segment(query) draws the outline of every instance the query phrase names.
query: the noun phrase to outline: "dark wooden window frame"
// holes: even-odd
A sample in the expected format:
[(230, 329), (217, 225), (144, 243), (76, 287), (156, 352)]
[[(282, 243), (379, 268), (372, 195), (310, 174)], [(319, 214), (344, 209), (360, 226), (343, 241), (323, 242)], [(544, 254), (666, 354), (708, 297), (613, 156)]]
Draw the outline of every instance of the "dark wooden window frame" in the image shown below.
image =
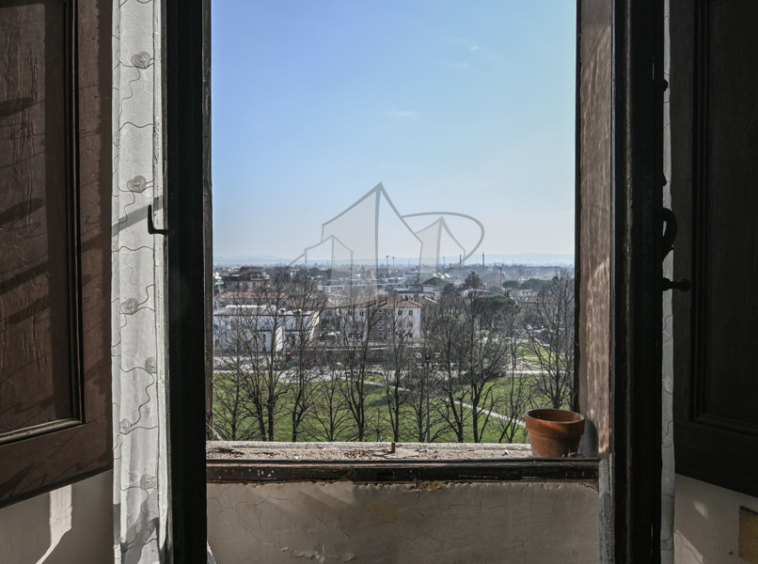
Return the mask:
[(661, 443), (662, 275), (660, 256), (664, 175), (663, 170), (663, 96), (666, 86), (663, 76), (663, 35), (664, 13), (662, 0), (579, 0), (579, 53), (577, 73), (577, 311), (579, 408), (599, 425), (593, 429), (601, 456), (600, 489), (600, 553), (602, 562), (660, 562)]
[[(0, 507), (23, 500), (112, 468), (110, 301), (111, 258), (110, 254), (111, 220), (111, 6), (109, 2), (68, 1), (63, 2), (66, 51), (64, 61), (66, 80), (65, 104), (66, 174), (63, 188), (66, 192), (68, 215), (65, 231), (69, 267), (66, 293), (68, 298), (69, 331), (58, 339), (68, 338), (71, 359), (69, 371), (73, 408), (71, 417), (24, 429), (5, 436), (0, 446)], [(107, 82), (99, 82), (99, 77), (108, 77)]]
[(660, 562), (662, 437), (662, 246), (664, 166), (663, 161), (663, 98), (667, 85), (664, 79), (664, 0), (619, 0), (614, 4), (614, 206), (614, 296), (612, 408), (614, 549), (615, 561), (633, 563)]
[[(577, 216), (581, 222), (580, 204), (590, 210), (593, 198), (609, 196), (608, 236), (613, 243), (607, 253), (609, 276), (607, 324), (603, 329), (608, 340), (609, 385), (596, 407), (606, 410), (611, 434), (605, 463), (601, 465), (601, 512), (611, 529), (601, 533), (601, 556), (604, 562), (660, 562), (660, 516), (661, 288), (660, 239), (663, 163), (663, 0), (579, 0), (579, 38), (588, 36), (593, 25), (610, 29), (610, 83), (607, 104), (597, 107), (612, 124), (607, 142), (608, 183), (594, 182), (588, 190), (577, 193)], [(169, 228), (169, 338), (172, 505), (172, 550), (176, 561), (205, 563), (206, 537), (206, 496), (205, 419), (197, 416), (205, 410), (210, 316), (205, 288), (210, 289), (210, 176), (210, 0), (166, 0), (167, 37), (167, 172)], [(577, 274), (579, 288), (592, 274), (582, 269)], [(607, 512), (603, 513), (603, 495), (608, 501)], [(602, 140), (589, 135), (584, 143)], [(578, 131), (578, 155), (583, 146)]]
[(206, 564), (207, 554), (205, 451), (206, 374), (212, 371), (212, 334), (212, 300), (210, 154), (210, 0), (165, 0), (165, 109), (167, 214), (168, 227), (168, 320), (170, 476), (171, 482), (171, 530), (169, 551), (174, 562)]

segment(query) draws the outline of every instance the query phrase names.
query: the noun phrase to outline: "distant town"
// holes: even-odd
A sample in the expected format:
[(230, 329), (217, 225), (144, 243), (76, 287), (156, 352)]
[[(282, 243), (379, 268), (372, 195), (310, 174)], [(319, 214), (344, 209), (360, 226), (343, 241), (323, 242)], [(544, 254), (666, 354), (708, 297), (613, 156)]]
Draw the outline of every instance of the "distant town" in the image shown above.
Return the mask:
[(488, 263), (482, 262), (421, 269), (390, 258), (367, 265), (316, 263), (306, 265), (218, 265), (214, 270), (214, 409), (207, 436), (217, 440), (308, 441), (524, 442), (523, 413), (531, 407), (570, 407), (573, 395), (574, 283), (572, 266)]

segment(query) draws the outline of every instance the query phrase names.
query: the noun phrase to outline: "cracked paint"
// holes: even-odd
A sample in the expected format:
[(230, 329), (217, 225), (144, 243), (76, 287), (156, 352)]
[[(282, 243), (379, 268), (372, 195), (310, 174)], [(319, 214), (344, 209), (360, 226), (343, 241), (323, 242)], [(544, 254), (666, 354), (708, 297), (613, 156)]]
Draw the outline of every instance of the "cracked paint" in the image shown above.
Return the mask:
[(325, 564), (343, 562), (392, 563), (442, 563), (499, 562), (589, 564), (598, 561), (598, 495), (596, 485), (578, 482), (436, 482), (413, 484), (366, 484), (347, 482), (291, 482), (264, 484), (208, 484), (209, 535), (211, 546), (219, 562), (234, 564), (253, 561), (284, 563), (300, 560)]

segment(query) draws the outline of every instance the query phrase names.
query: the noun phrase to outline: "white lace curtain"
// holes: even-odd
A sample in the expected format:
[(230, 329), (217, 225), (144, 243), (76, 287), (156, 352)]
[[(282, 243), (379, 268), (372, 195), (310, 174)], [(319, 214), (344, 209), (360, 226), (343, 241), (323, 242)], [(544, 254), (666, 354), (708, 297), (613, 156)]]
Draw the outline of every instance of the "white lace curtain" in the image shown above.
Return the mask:
[(165, 257), (163, 236), (149, 234), (147, 228), (147, 206), (162, 200), (163, 189), (161, 65), (161, 0), (113, 0), (113, 78), (112, 295), (112, 352), (114, 447), (114, 550), (116, 563), (151, 564), (166, 561), (167, 519), (169, 509), (166, 401), (166, 369), (164, 326), (164, 279)]

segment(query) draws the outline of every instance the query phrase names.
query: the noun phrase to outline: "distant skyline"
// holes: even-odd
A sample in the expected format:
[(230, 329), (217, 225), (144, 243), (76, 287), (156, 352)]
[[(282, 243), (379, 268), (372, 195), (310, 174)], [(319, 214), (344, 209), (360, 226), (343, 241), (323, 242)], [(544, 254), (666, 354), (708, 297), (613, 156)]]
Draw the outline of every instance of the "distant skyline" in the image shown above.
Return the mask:
[(214, 255), (218, 257), (253, 256), (298, 257), (307, 246), (320, 239), (322, 226), (381, 181), (400, 210), (460, 212), (477, 218), (486, 230), (478, 255), (573, 254), (574, 232), (575, 5), (563, 0), (529, 2), (480, 1), (474, 5), (440, 1), (371, 2), (301, 0), (240, 2), (218, 0), (212, 4)]
[[(501, 265), (516, 266), (520, 265), (531, 266), (570, 266), (573, 262), (574, 254), (559, 255), (523, 253), (525, 254), (501, 255), (486, 255), (486, 266)], [(214, 267), (265, 266), (285, 266), (289, 264), (290, 258), (271, 255), (235, 255), (231, 256), (215, 255), (214, 260)], [(414, 259), (410, 257), (395, 257), (396, 268), (404, 269), (409, 266), (414, 267)], [(481, 264), (481, 255), (471, 257), (465, 264), (466, 267)], [(450, 268), (451, 261), (457, 261), (457, 257), (446, 257), (446, 271), (455, 270)], [(321, 269), (329, 266), (328, 261), (314, 261), (313, 266), (318, 265)], [(392, 263), (392, 256), (388, 261), (380, 260), (380, 268)], [(344, 267), (346, 264), (333, 263), (335, 267)]]

